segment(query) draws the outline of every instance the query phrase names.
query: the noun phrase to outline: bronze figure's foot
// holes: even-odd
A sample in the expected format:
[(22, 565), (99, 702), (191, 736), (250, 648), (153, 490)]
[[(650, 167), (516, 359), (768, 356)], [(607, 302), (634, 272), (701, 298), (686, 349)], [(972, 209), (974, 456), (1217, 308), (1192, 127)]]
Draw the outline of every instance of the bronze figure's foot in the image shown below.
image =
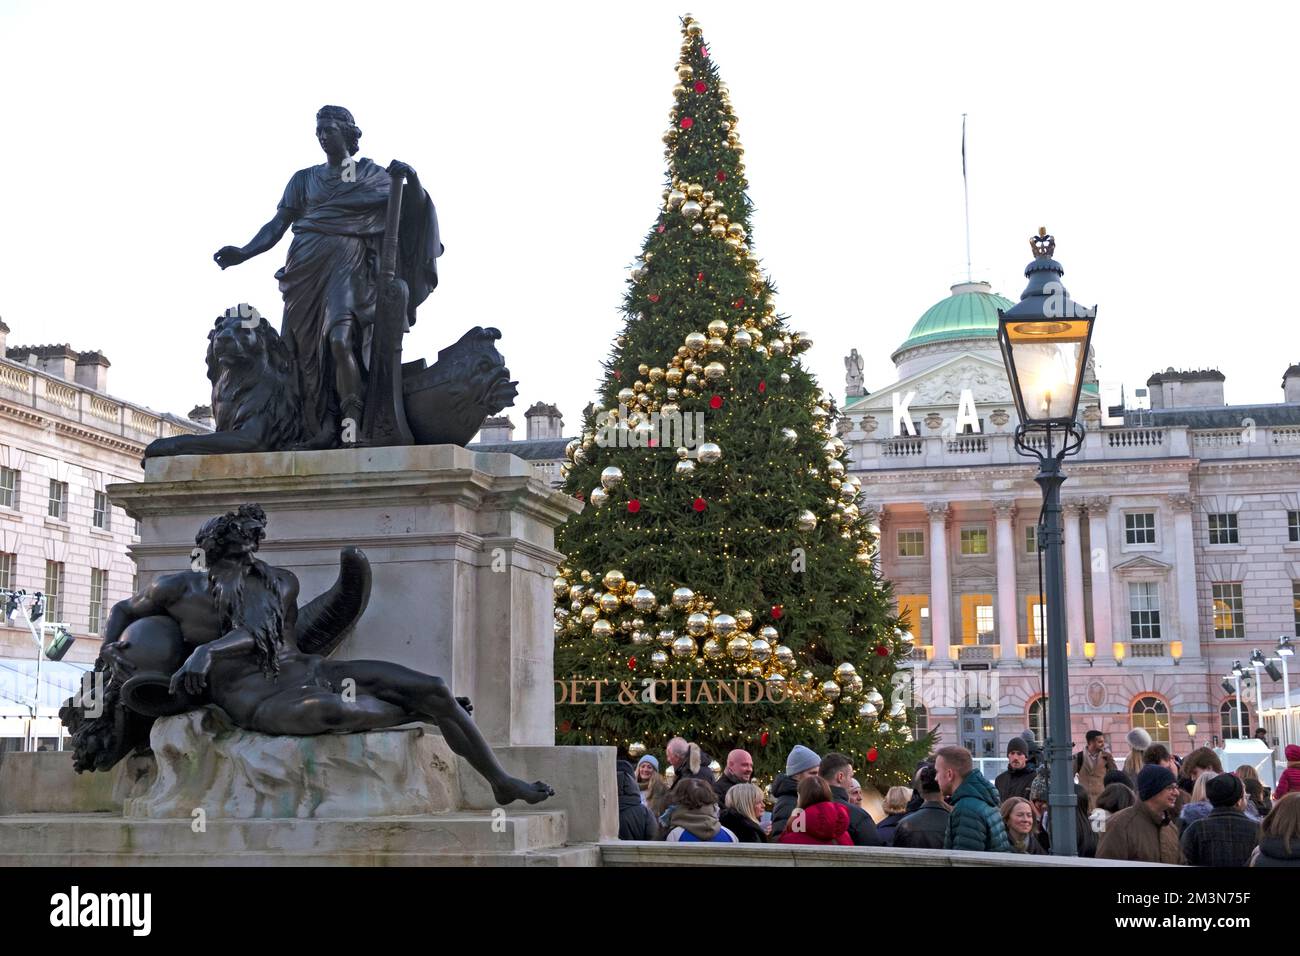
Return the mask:
[(555, 792), (551, 787), (540, 781), (531, 783), (515, 778), (508, 778), (501, 783), (493, 786), (494, 797), (497, 803), (503, 806), (518, 800), (522, 800), (529, 804), (535, 804), (554, 796)]
[(473, 705), (468, 697), (460, 696), (455, 698), (456, 701), (466, 713), (472, 715), (473, 711)]

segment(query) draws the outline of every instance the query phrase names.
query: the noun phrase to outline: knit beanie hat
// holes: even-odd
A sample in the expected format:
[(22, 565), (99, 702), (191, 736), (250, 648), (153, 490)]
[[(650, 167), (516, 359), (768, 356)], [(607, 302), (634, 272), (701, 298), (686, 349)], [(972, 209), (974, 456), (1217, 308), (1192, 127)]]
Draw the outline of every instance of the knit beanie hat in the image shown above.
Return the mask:
[(1175, 784), (1176, 780), (1172, 772), (1166, 768), (1156, 764), (1148, 764), (1139, 772), (1137, 782), (1137, 791), (1140, 800), (1145, 801), (1151, 799), (1162, 791)]
[(1141, 728), (1134, 728), (1127, 733), (1127, 740), (1131, 750), (1143, 752), (1151, 745), (1152, 741), (1148, 732)]
[(1103, 787), (1117, 783), (1131, 787), (1132, 781), (1126, 773), (1120, 770), (1114, 770), (1106, 772), (1103, 782)]
[(803, 745), (796, 745), (791, 751), (787, 758), (785, 772), (787, 776), (792, 776), (810, 769), (820, 766), (821, 757), (809, 748)]
[(638, 767), (643, 763), (650, 763), (656, 772), (659, 770), (659, 761), (653, 755), (647, 754), (640, 758), (637, 765)]
[(1007, 746), (1007, 751), (1008, 757), (1012, 752), (1017, 752), (1028, 756), (1028, 747), (1023, 738), (1019, 737), (1014, 737), (1009, 742)]
[(1284, 750), (1285, 759), (1289, 762), (1300, 762), (1300, 745), (1291, 744), (1286, 746)]
[(1243, 784), (1234, 774), (1226, 773), (1217, 775), (1206, 783), (1206, 796), (1213, 807), (1218, 808), (1232, 807), (1240, 800), (1243, 793)]

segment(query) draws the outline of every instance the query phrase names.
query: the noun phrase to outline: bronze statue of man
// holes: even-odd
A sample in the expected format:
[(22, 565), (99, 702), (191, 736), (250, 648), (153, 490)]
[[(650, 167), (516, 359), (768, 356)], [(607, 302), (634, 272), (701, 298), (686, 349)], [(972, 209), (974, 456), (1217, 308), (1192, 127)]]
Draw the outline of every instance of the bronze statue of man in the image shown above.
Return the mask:
[(285, 266), (276, 273), (285, 302), (281, 334), (289, 345), (301, 374), (307, 448), (327, 448), (350, 442), (348, 423), (361, 423), (369, 368), (387, 357), (371, 355), (370, 344), (379, 289), (381, 250), (392, 174), (402, 175), (407, 183), (401, 199), (397, 276), (409, 286), (406, 326), (414, 324), (416, 309), (437, 285), (436, 259), (442, 253), (435, 208), (413, 168), (395, 159), (386, 169), (366, 158), (355, 157), (361, 133), (348, 109), (326, 105), (317, 114), (316, 136), (328, 161), (296, 172), (289, 181), (274, 217), (243, 247), (225, 246), (213, 256), (222, 270), (272, 249), (291, 226), (294, 234)]

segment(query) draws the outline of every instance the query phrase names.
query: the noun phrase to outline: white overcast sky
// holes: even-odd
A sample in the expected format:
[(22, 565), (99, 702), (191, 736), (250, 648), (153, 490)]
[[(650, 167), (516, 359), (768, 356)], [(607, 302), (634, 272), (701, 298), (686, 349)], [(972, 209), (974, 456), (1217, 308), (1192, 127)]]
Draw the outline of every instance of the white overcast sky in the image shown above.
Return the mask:
[(63, 343), (108, 354), (113, 394), (180, 414), (208, 399), (202, 359), (208, 327), (224, 307), (246, 300), (277, 322), (282, 307), (273, 277), (290, 242), (223, 274), (210, 259), (221, 244), (244, 244), (273, 213), (290, 174), (323, 159), (313, 137), (315, 110), (326, 102), (350, 107), (364, 133), (360, 152), (384, 164), (395, 156), (415, 166), (437, 205), (445, 244), (440, 286), (422, 309), (405, 354), (430, 358), (474, 324), (501, 328), (501, 349), (522, 393), (512, 413), (523, 437), (522, 411), (537, 400), (558, 403), (572, 429), (616, 332), (627, 270), (655, 216), (664, 173), (662, 147), (679, 47), (679, 14), (695, 14), (733, 96), (754, 204), (753, 245), (779, 289), (779, 308), (816, 341), (809, 360), (825, 388), (843, 393), (843, 356), (854, 346), (865, 356), (869, 390), (894, 381), (889, 356), (922, 312), (965, 276), (960, 119), (967, 112), (974, 276), (1017, 299), (1034, 229), (1049, 226), (1073, 296), (1101, 307), (1094, 342), (1103, 386), (1138, 385), (1164, 366), (1221, 368), (1230, 403), (1281, 401), (1281, 372), (1300, 357), (1296, 318), (1298, 20), (1296, 5), (964, 3), (890, 4), (641, 1), (636, 3), (428, 3), (0, 4), (0, 75), (6, 143), (0, 154), (0, 308), (13, 344)]

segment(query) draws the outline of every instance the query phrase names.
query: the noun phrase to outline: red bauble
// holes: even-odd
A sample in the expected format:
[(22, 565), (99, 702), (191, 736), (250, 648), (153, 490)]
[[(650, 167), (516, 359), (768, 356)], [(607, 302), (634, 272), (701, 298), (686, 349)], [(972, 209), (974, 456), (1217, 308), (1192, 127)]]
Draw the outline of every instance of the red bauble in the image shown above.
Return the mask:
[(703, 283), (706, 275), (702, 271), (697, 274), (697, 283)]
[(627, 501), (627, 511), (630, 513), (635, 513), (639, 512), (641, 505), (639, 499), (634, 498)]
[(885, 657), (890, 655), (889, 649), (884, 645), (878, 645), (875, 649), (875, 653), (879, 656)]
[(720, 170), (716, 175), (717, 181), (721, 183), (726, 181), (726, 176), (725, 172)]
[(636, 657), (634, 656), (627, 660), (627, 665), (629, 669), (636, 669)]
[(709, 403), (711, 408), (715, 410), (721, 408), (723, 401), (722, 396), (714, 394), (711, 398)]
[(694, 87), (696, 93), (702, 94), (706, 92), (708, 88), (706, 83), (702, 81), (697, 81)]
[(653, 303), (657, 303), (661, 300), (659, 294), (652, 294), (654, 293), (648, 295), (649, 301)]
[(617, 380), (621, 380), (621, 370), (614, 370), (613, 375)]
[(584, 493), (582, 492), (577, 492), (574, 496), (576, 499), (581, 501), (585, 500)]
[(770, 738), (769, 732), (765, 731), (761, 733), (759, 740), (760, 746), (765, 747), (767, 746)]
[(694, 121), (692, 117), (686, 116), (688, 117), (683, 117), (680, 123), (681, 128), (686, 129), (690, 129), (694, 125)]
[(693, 503), (693, 509), (697, 512), (701, 512), (705, 510), (707, 506), (706, 500), (702, 497), (697, 497)]
[(701, 56), (707, 58), (709, 54), (707, 47), (702, 45), (700, 48), (700, 52)]
[(658, 225), (656, 231), (659, 233), (663, 233), (667, 227), (663, 224)]
[(782, 618), (784, 613), (783, 605), (774, 605), (771, 610), (771, 616), (774, 620), (778, 620)]
[(733, 308), (738, 309), (743, 308), (745, 301), (743, 297), (740, 297), (737, 301), (733, 303)]
[(766, 382), (761, 380), (758, 385), (757, 389), (759, 393), (765, 393), (766, 389)]
[(570, 731), (571, 727), (571, 722), (567, 720), (560, 722), (559, 729), (560, 731), (566, 733)]
[(878, 758), (879, 754), (877, 748), (873, 746), (867, 750), (866, 755), (868, 762), (874, 763)]

